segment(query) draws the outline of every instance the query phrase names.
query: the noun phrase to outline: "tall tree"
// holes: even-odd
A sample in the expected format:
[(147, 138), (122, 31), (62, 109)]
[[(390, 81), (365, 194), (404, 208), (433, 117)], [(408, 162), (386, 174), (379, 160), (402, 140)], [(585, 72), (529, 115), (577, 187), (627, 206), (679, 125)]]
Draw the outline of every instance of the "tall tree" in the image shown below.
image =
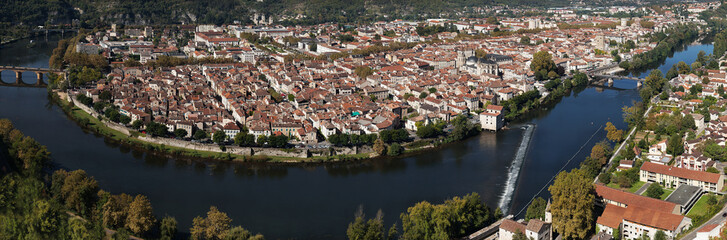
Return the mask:
[(217, 240), (222, 239), (230, 228), (230, 224), (232, 221), (232, 219), (228, 217), (226, 213), (219, 211), (216, 206), (211, 206), (205, 218), (197, 216), (193, 220), (193, 225), (190, 231), (192, 239), (196, 239), (199, 240), (203, 239), (212, 240)]
[(562, 235), (565, 239), (585, 239), (589, 231), (592, 227), (594, 219), (593, 214), (594, 203), (595, 197), (593, 193), (592, 179), (589, 179), (584, 172), (578, 169), (574, 169), (569, 172), (561, 172), (557, 175), (553, 184), (548, 188), (552, 197), (551, 208), (551, 212), (553, 216), (553, 225), (556, 231)]
[(129, 205), (129, 210), (126, 221), (126, 227), (136, 234), (142, 235), (149, 231), (152, 227), (155, 221), (151, 204), (146, 196), (142, 195), (137, 195), (134, 199)]
[(160, 227), (161, 235), (161, 240), (169, 240), (174, 239), (174, 238), (177, 233), (177, 223), (176, 219), (172, 217), (167, 216), (162, 219)]
[(114, 229), (120, 228), (124, 227), (128, 214), (129, 210), (129, 206), (134, 199), (129, 195), (121, 193), (123, 194), (110, 196), (108, 200), (103, 204), (102, 209), (102, 220), (105, 226)]
[(539, 51), (533, 55), (533, 58), (530, 65), (531, 70), (535, 72), (537, 80), (545, 79), (550, 71), (556, 72), (557, 68), (554, 62), (550, 53), (546, 51)]
[(544, 198), (538, 197), (536, 197), (528, 207), (526, 211), (525, 219), (528, 220), (533, 219), (537, 219), (544, 220), (547, 203)]

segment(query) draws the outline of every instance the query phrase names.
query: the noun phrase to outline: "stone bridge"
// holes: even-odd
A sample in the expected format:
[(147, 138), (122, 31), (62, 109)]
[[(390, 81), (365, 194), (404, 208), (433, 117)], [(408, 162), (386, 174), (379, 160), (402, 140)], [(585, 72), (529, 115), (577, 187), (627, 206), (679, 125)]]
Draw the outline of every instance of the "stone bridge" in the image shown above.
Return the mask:
[[(0, 66), (0, 73), (4, 71), (11, 71), (15, 72), (16, 78), (13, 83), (8, 83), (2, 80), (1, 75), (3, 74), (0, 74), (0, 86), (7, 86), (30, 87), (45, 87), (48, 85), (43, 80), (44, 74), (52, 73), (62, 75), (65, 77), (67, 77), (65, 72), (63, 70), (47, 68), (20, 67), (14, 66)], [(23, 81), (23, 72), (32, 72), (36, 73), (37, 78), (35, 83), (29, 84)]]

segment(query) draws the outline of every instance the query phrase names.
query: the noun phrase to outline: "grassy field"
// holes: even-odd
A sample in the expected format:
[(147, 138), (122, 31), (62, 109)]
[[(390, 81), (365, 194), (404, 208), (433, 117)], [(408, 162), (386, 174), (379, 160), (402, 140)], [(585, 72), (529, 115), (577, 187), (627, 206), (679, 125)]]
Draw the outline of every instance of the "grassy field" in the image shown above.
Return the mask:
[(706, 214), (708, 210), (708, 205), (706, 200), (708, 195), (709, 194), (705, 194), (698, 200), (692, 208), (687, 214), (688, 217), (693, 218), (694, 216), (698, 216)]
[[(673, 189), (669, 189), (663, 188), (663, 194), (659, 196), (661, 197), (658, 199), (664, 200), (674, 191)], [(646, 196), (646, 191), (645, 191), (640, 195), (645, 196)], [(655, 182), (654, 184), (656, 184)]]
[(617, 184), (612, 182), (612, 183), (607, 184), (607, 186), (612, 188), (624, 190), (632, 193), (636, 192), (639, 189), (646, 183), (640, 181), (635, 183), (629, 188), (628, 189), (622, 188)]

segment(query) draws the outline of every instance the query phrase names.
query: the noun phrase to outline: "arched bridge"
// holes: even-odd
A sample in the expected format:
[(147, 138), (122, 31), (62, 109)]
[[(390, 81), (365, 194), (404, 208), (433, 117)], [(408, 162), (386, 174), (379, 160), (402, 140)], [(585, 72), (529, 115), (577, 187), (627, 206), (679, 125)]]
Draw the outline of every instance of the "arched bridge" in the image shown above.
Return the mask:
[(643, 82), (645, 81), (645, 79), (634, 77), (625, 76), (613, 75), (592, 74), (591, 74), (589, 74), (589, 76), (597, 78), (604, 78), (621, 79), (625, 79)]
[(615, 73), (624, 70), (619, 67), (617, 63), (613, 63), (608, 65), (598, 67), (585, 72), (591, 78), (609, 79), (609, 83), (613, 79), (627, 79), (636, 81), (644, 83), (645, 79), (636, 77), (622, 76), (616, 75)]
[[(0, 74), (0, 86), (8, 86), (31, 87), (46, 87), (47, 85), (43, 80), (44, 74), (52, 73), (62, 75), (66, 78), (66, 74), (63, 70), (47, 68), (18, 67), (16, 66), (0, 66), (0, 73), (2, 72), (7, 70), (15, 72), (16, 78), (14, 83), (7, 83), (3, 81)], [(37, 79), (36, 83), (32, 84), (25, 83), (22, 79), (24, 72), (32, 72), (36, 73)]]

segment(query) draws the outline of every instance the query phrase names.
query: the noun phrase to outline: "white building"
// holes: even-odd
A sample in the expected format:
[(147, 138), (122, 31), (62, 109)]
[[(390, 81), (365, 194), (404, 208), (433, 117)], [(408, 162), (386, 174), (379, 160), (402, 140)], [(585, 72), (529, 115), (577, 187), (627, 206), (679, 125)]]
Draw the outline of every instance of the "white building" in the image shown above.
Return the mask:
[(503, 108), (502, 106), (494, 105), (488, 105), (485, 112), (480, 113), (480, 122), (482, 129), (494, 131), (498, 131), (500, 129), (504, 126), (504, 122), (502, 110)]

